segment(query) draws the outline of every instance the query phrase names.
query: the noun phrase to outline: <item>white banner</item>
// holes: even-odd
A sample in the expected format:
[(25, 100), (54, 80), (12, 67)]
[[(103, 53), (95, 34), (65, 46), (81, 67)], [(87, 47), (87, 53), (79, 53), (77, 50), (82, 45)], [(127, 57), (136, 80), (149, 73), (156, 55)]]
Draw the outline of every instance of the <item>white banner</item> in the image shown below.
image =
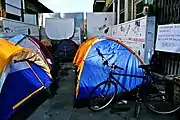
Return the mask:
[(39, 13), (38, 15), (39, 25), (45, 28), (45, 24), (46, 18), (61, 18), (61, 13)]
[(112, 28), (112, 37), (118, 38), (119, 39), (123, 41), (124, 41), (125, 44), (132, 49), (144, 60), (144, 50), (146, 34), (147, 22), (147, 17), (144, 17), (137, 19), (126, 22), (116, 25), (115, 24)]
[(152, 54), (153, 54), (154, 48), (154, 43), (155, 21), (155, 17), (145, 17), (147, 16), (140, 18), (126, 22), (116, 25), (112, 26), (112, 37), (117, 38), (123, 41), (127, 46), (131, 48), (143, 59), (146, 64), (148, 64)]
[(155, 50), (160, 51), (169, 52), (176, 53), (180, 53), (180, 24), (170, 24), (168, 25), (160, 25), (158, 26), (158, 30), (156, 44)]
[(145, 41), (146, 31), (147, 18), (146, 17), (142, 17), (142, 18), (137, 19), (126, 22), (113, 26), (112, 31), (112, 37), (114, 37), (120, 39), (124, 41), (128, 40), (131, 41), (136, 41), (143, 42)]
[(112, 32), (111, 30), (111, 26), (114, 25), (114, 13), (110, 12), (104, 12), (99, 13), (87, 13), (87, 34), (88, 38), (96, 36), (100, 36), (104, 35), (111, 36)]
[(72, 37), (74, 32), (75, 26), (74, 18), (46, 18), (45, 25), (45, 32), (49, 39), (53, 40), (57, 40), (68, 39)]

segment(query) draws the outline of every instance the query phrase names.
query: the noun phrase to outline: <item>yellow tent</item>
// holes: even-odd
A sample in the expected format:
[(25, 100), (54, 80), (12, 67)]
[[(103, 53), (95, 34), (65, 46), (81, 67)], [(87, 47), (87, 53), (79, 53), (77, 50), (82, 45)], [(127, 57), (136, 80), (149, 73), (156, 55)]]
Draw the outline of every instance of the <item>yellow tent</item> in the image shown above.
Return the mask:
[(23, 105), (24, 102), (36, 95), (42, 90), (49, 87), (52, 81), (51, 82), (52, 79), (49, 68), (39, 55), (33, 51), (29, 49), (21, 47), (1, 38), (0, 41), (0, 94), (0, 116), (1, 120), (6, 120), (16, 111), (19, 106)]
[(39, 55), (38, 55), (33, 51), (29, 49), (25, 48), (23, 48), (19, 46), (7, 41), (8, 40), (0, 39), (0, 75), (1, 75), (3, 71), (6, 67), (6, 65), (14, 60), (18, 61), (20, 60), (29, 59), (27, 60), (32, 61), (43, 68), (43, 71), (44, 69), (51, 78), (50, 72), (50, 69), (49, 68), (43, 61)]

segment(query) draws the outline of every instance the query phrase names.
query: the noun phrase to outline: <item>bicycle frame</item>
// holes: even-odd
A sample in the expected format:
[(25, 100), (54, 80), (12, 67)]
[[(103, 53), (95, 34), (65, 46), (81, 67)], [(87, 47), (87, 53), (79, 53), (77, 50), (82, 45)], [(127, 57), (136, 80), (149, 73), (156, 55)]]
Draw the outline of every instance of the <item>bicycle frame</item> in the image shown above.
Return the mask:
[(129, 74), (123, 74), (115, 72), (112, 71), (114, 70), (111, 70), (109, 76), (107, 80), (112, 80), (112, 79), (121, 87), (122, 87), (123, 90), (125, 90), (125, 92), (129, 92), (129, 90), (118, 81), (114, 76), (114, 75), (121, 76), (125, 76), (138, 78), (142, 78), (142, 82), (144, 85), (145, 79), (146, 76), (144, 75), (145, 76), (140, 76)]

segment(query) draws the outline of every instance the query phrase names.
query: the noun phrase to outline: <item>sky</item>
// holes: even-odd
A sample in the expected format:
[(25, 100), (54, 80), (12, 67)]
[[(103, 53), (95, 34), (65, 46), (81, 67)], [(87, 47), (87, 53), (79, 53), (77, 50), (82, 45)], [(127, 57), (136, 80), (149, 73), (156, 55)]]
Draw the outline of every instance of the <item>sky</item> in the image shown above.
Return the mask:
[(92, 12), (93, 10), (93, 4), (94, 0), (40, 0), (38, 1), (42, 3), (46, 6), (52, 10), (53, 12), (58, 13), (76, 12)]

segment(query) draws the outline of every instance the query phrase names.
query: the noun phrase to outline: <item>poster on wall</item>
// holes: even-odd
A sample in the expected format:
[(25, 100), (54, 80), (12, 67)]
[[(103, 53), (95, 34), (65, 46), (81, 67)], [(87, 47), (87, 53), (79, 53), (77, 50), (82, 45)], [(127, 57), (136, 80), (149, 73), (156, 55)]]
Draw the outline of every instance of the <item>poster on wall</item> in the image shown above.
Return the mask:
[(103, 12), (99, 13), (87, 13), (87, 36), (88, 38), (96, 36), (100, 36), (104, 35), (111, 36), (112, 32), (111, 30), (111, 26), (114, 25), (114, 13), (112, 12)]
[(158, 28), (157, 37), (156, 41), (155, 50), (160, 51), (169, 52), (176, 53), (180, 53), (180, 24), (170, 24), (168, 25), (159, 25)]

